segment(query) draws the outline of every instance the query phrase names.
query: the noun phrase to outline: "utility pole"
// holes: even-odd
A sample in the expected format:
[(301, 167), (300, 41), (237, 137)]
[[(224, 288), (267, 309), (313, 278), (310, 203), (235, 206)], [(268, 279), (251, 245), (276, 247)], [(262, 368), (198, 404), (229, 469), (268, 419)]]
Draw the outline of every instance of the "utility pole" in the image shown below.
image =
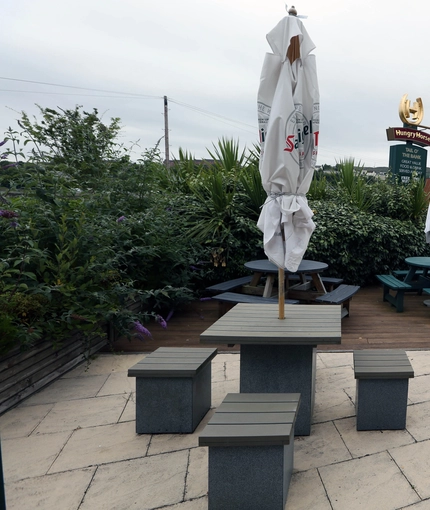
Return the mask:
[(168, 117), (168, 101), (167, 96), (164, 96), (164, 123), (165, 137), (164, 135), (165, 141), (165, 165), (167, 169), (169, 166), (170, 159), (169, 152), (169, 138)]

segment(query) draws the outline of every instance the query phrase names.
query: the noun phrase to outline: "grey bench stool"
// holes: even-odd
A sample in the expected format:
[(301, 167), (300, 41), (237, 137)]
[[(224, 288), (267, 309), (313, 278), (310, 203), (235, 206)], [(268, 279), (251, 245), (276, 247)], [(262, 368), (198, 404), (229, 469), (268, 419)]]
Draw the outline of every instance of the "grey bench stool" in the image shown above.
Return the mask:
[(245, 393), (235, 394), (229, 393), (199, 436), (199, 446), (209, 446), (208, 492), (209, 510), (284, 510), (293, 468), (294, 438), (294, 426), (300, 402), (300, 394), (276, 393)]
[(128, 377), (136, 377), (136, 430), (137, 434), (150, 433), (192, 433), (210, 408), (211, 404), (211, 361), (217, 353), (217, 348), (165, 348), (161, 347), (147, 356), (128, 370)]
[(376, 430), (389, 429), (396, 430), (405, 428), (406, 422), (408, 391), (408, 379), (414, 377), (414, 371), (404, 350), (391, 349), (393, 350), (378, 350), (374, 351), (364, 350), (353, 352), (354, 368), (354, 373), (356, 380), (356, 409), (357, 419), (356, 426), (357, 430)]

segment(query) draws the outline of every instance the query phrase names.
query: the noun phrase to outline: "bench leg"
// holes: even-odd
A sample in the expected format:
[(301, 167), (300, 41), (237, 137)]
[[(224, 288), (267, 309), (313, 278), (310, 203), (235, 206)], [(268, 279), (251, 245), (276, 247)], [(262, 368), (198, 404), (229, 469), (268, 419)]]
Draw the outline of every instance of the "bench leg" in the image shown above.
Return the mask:
[(292, 437), (290, 444), (285, 446), (249, 446), (209, 447), (208, 488), (208, 510), (284, 510), (293, 468), (293, 453), (294, 441)]
[(387, 301), (391, 303), (396, 309), (397, 312), (403, 312), (404, 295), (405, 291), (401, 290), (399, 290), (395, 291), (396, 295), (394, 296), (390, 294), (390, 289), (384, 285), (383, 290), (383, 301)]
[(408, 378), (404, 379), (357, 379), (356, 386), (356, 409), (357, 419), (356, 426), (357, 430), (400, 430), (405, 429), (406, 425), (407, 404), (408, 394)]
[(136, 433), (140, 434), (159, 433), (192, 433), (210, 408), (211, 404), (211, 363), (208, 363), (195, 377), (179, 378), (168, 378), (158, 377), (150, 378), (136, 377)]
[(295, 435), (310, 435), (315, 392), (316, 354), (316, 346), (309, 345), (301, 346), (279, 345), (256, 345), (242, 344), (240, 350), (240, 393), (301, 393), (301, 401), (295, 426)]

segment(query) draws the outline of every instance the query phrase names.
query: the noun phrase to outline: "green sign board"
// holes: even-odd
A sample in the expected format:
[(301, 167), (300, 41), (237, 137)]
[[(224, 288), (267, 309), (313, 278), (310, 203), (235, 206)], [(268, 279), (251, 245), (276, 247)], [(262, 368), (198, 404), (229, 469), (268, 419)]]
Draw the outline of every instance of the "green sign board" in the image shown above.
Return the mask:
[(426, 149), (417, 146), (410, 143), (405, 144), (390, 146), (390, 153), (389, 164), (392, 174), (398, 178), (400, 182), (405, 183), (409, 182), (414, 173), (419, 178), (426, 178), (427, 154)]

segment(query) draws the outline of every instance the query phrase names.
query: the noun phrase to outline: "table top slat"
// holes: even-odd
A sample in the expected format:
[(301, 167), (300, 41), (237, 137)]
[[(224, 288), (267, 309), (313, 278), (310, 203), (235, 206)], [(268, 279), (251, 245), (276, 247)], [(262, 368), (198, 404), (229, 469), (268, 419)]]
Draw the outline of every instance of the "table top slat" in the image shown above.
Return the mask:
[(295, 410), (287, 413), (285, 412), (266, 412), (232, 413), (217, 413), (211, 418), (210, 423), (213, 424), (278, 424), (293, 423), (295, 419)]
[(253, 304), (238, 304), (229, 311), (199, 336), (201, 343), (209, 343), (284, 344), (296, 345), (300, 344), (309, 345), (341, 343), (341, 306), (307, 305), (285, 305), (285, 319), (281, 320), (278, 317), (279, 309), (277, 304), (261, 306)]
[(227, 446), (254, 446), (277, 445), (286, 445), (290, 443), (290, 438), (292, 430), (292, 423), (281, 424), (277, 423), (273, 424), (221, 424), (221, 425), (209, 423), (199, 437), (199, 446), (214, 446), (218, 447)]
[(251, 402), (256, 403), (268, 403), (272, 402), (281, 403), (294, 403), (298, 404), (300, 402), (301, 394), (299, 393), (228, 393), (225, 397), (221, 405), (232, 402), (245, 403)]
[(223, 402), (217, 409), (217, 413), (250, 413), (291, 412), (297, 409), (299, 403), (295, 402), (265, 402), (255, 403), (251, 402), (233, 403)]

